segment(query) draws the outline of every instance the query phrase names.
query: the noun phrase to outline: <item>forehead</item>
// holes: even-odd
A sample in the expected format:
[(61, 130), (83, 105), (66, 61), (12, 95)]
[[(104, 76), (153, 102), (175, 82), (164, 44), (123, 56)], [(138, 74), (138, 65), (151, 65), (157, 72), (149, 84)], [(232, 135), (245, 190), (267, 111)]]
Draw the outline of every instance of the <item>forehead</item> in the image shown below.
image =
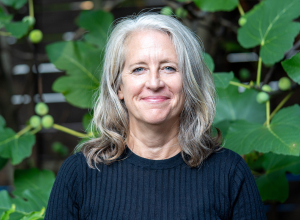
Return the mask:
[(163, 56), (161, 55), (172, 57), (176, 59), (176, 50), (171, 38), (167, 33), (161, 31), (155, 30), (140, 30), (142, 31), (137, 31), (133, 32), (127, 37), (124, 48), (125, 56), (126, 59), (136, 57), (136, 56), (147, 55), (154, 52), (158, 55)]

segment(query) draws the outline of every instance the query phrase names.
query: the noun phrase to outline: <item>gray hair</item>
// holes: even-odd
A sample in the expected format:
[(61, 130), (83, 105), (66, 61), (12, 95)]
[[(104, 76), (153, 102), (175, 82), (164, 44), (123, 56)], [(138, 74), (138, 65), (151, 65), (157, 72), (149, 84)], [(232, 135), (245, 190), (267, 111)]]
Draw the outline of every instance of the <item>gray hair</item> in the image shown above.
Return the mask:
[(153, 30), (160, 31), (169, 35), (175, 47), (180, 70), (183, 74), (183, 87), (185, 95), (185, 102), (184, 107), (180, 115), (180, 125), (178, 137), (182, 157), (187, 164), (191, 167), (197, 167), (212, 153), (218, 150), (217, 146), (219, 145), (222, 138), (219, 129), (217, 137), (212, 137), (212, 132), (211, 128), (215, 114), (215, 89), (212, 75), (203, 60), (203, 51), (199, 37), (190, 30), (174, 17), (162, 15), (154, 13), (146, 13), (139, 15), (125, 18), (117, 22), (111, 33), (106, 46), (99, 96), (95, 104), (93, 120), (90, 127), (92, 133), (97, 133), (100, 137), (95, 137), (81, 146), (81, 150), (84, 154), (90, 167), (94, 168), (93, 164), (102, 163), (109, 164), (117, 160), (124, 152), (129, 134), (129, 121), (127, 109), (125, 103), (119, 99), (117, 94), (121, 81), (121, 74), (124, 67), (126, 52), (126, 41), (130, 35), (136, 32), (146, 30)]

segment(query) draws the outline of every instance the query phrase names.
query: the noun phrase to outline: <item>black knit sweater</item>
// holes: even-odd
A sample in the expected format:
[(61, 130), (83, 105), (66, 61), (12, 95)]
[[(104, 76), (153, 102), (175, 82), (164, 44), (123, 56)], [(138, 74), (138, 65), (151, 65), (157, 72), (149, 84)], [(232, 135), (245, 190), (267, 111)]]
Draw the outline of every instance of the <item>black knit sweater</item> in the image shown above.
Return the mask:
[(45, 220), (89, 219), (93, 220), (100, 219), (147, 219), (152, 220), (199, 219), (203, 220), (232, 219), (242, 220), (247, 219), (253, 219), (258, 220), (266, 218), (262, 202), (254, 179), (248, 166), (240, 156), (231, 150), (224, 149), (209, 156), (199, 168), (191, 168), (184, 163), (180, 153), (171, 158), (163, 160), (152, 160), (140, 157), (132, 152), (127, 148), (124, 154), (128, 158), (115, 162), (110, 165), (98, 164), (99, 170), (89, 168), (83, 153), (78, 153), (69, 157), (63, 164), (58, 174), (49, 199)]

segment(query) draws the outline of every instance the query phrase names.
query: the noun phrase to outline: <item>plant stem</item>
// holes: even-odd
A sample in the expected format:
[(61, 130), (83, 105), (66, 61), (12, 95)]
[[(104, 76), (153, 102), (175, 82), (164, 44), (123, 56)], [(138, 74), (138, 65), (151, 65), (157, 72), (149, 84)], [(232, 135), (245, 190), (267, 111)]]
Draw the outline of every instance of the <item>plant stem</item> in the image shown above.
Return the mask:
[(80, 138), (90, 137), (89, 136), (89, 135), (81, 133), (65, 127), (57, 124), (53, 124), (53, 128), (64, 132)]
[(32, 128), (31, 125), (27, 125), (26, 127), (19, 131), (16, 135), (18, 137), (19, 137), (24, 134)]
[(34, 17), (34, 9), (33, 0), (28, 0), (29, 8), (29, 15), (32, 17)]
[(245, 16), (243, 15), (245, 14), (243, 9), (239, 1), (238, 5), (238, 9), (241, 16)]
[(0, 31), (0, 35), (3, 36), (11, 36), (11, 33), (9, 32)]
[(42, 128), (41, 124), (40, 126), (31, 131), (30, 134), (34, 135), (35, 134), (41, 130)]
[(257, 87), (261, 88), (260, 87), (261, 73), (262, 64), (262, 60), (260, 56), (258, 62), (257, 77), (257, 83), (256, 81)]
[(232, 81), (228, 82), (232, 85), (239, 86), (243, 87), (247, 89), (251, 89), (252, 88), (248, 85), (247, 85), (240, 83)]
[(266, 103), (266, 124), (269, 129), (270, 123), (270, 101), (269, 99)]

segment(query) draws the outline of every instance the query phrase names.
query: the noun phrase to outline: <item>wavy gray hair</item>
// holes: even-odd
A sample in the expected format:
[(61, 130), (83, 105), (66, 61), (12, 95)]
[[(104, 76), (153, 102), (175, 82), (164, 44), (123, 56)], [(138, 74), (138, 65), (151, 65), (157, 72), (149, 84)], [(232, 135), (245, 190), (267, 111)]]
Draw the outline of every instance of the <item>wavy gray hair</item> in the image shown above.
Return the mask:
[(198, 167), (207, 156), (221, 148), (217, 148), (222, 138), (219, 129), (217, 136), (213, 137), (211, 128), (215, 114), (215, 89), (212, 75), (203, 61), (201, 41), (197, 35), (196, 35), (175, 18), (154, 13), (146, 13), (139, 15), (125, 18), (119, 21), (113, 29), (106, 46), (99, 96), (95, 104), (93, 120), (90, 127), (92, 133), (100, 134), (100, 137), (95, 137), (81, 146), (81, 150), (84, 154), (90, 167), (95, 168), (94, 164), (101, 163), (109, 164), (117, 160), (124, 152), (129, 134), (129, 120), (126, 106), (124, 102), (119, 99), (117, 94), (121, 81), (121, 74), (124, 67), (126, 55), (126, 39), (135, 32), (146, 30), (155, 30), (160, 31), (169, 35), (175, 47), (180, 70), (183, 74), (183, 84), (186, 100), (180, 116), (180, 125), (178, 137), (182, 157), (187, 164), (191, 167)]

